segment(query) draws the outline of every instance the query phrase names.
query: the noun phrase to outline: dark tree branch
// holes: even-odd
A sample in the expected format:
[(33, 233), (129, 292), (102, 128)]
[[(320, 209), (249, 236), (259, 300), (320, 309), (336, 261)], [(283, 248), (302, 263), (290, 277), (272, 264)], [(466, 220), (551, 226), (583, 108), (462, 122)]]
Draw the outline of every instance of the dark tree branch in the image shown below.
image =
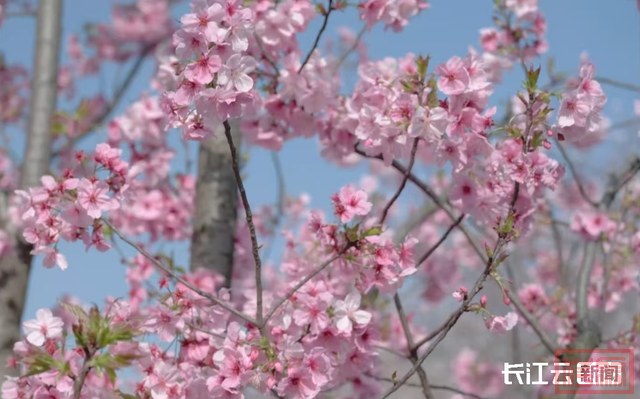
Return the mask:
[(233, 169), (240, 194), (245, 211), (246, 220), (249, 227), (254, 259), (256, 264), (256, 270), (255, 274), (257, 297), (257, 313), (256, 318), (261, 327), (263, 326), (263, 297), (262, 274), (262, 265), (259, 253), (259, 248), (255, 226), (251, 209), (239, 168), (238, 161), (238, 153), (231, 134), (231, 127), (228, 121), (224, 121), (224, 131), (229, 147), (231, 153)]
[(352, 46), (343, 53), (338, 60), (334, 69), (337, 72), (348, 57), (351, 53), (356, 50), (362, 39), (367, 30), (367, 26), (366, 25), (361, 28)]
[(156, 46), (154, 45), (149, 45), (143, 48), (123, 81), (118, 87), (115, 92), (112, 99), (103, 111), (91, 124), (88, 128), (78, 134), (77, 136), (71, 137), (63, 148), (53, 153), (54, 157), (58, 156), (72, 148), (77, 143), (102, 126), (110, 116), (111, 114), (120, 103), (129, 87), (139, 72), (146, 58)]
[(301, 73), (304, 68), (310, 59), (314, 51), (315, 51), (319, 44), (320, 39), (327, 26), (330, 14), (334, 9), (333, 4), (333, 0), (329, 0), (328, 10), (326, 10), (324, 17), (323, 23), (316, 37), (313, 45), (299, 68), (298, 73)]
[(415, 138), (413, 144), (410, 157), (409, 164), (405, 172), (402, 180), (400, 185), (398, 189), (394, 195), (389, 201), (383, 210), (380, 218), (378, 223), (382, 226), (387, 216), (388, 212), (395, 202), (398, 199), (405, 187), (409, 176), (413, 167), (418, 146), (419, 142), (419, 138)]
[(339, 258), (348, 251), (348, 249), (352, 247), (353, 243), (348, 244), (340, 251), (335, 255), (318, 266), (313, 272), (306, 276), (297, 284), (291, 289), (281, 298), (274, 305), (264, 318), (263, 327), (268, 321), (275, 313), (279, 307), (280, 307), (296, 292), (309, 281), (324, 270), (332, 263)]
[(199, 289), (199, 288), (188, 282), (179, 276), (173, 271), (167, 267), (155, 257), (125, 236), (107, 220), (101, 219), (113, 232), (113, 233), (147, 259), (151, 261), (154, 265), (168, 276), (174, 279), (192, 291), (203, 297), (208, 299), (248, 323), (257, 327), (259, 326), (258, 322), (250, 317), (235, 309), (227, 303), (216, 297)]

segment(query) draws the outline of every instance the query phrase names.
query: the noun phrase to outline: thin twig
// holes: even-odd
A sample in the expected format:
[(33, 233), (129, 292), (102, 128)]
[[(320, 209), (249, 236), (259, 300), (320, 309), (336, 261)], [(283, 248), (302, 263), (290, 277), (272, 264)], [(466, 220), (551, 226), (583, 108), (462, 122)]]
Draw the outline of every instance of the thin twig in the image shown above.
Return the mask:
[(333, 10), (333, 0), (329, 0), (329, 6), (324, 16), (324, 20), (322, 25), (315, 39), (314, 43), (312, 47), (305, 58), (298, 71), (298, 74), (301, 73), (305, 66), (307, 64), (316, 48), (318, 47), (320, 39), (327, 26), (330, 14)]
[(398, 357), (406, 360), (407, 359), (407, 355), (395, 350), (391, 348), (386, 347), (381, 345), (372, 345), (372, 348), (381, 350), (392, 354)]
[(511, 302), (516, 308), (532, 328), (550, 354), (555, 355), (555, 351), (556, 349), (552, 342), (540, 325), (535, 316), (530, 313), (522, 304), (517, 296), (510, 290), (505, 292)]
[(263, 301), (262, 270), (262, 266), (260, 257), (256, 231), (250, 206), (244, 185), (240, 172), (238, 164), (237, 153), (231, 134), (231, 127), (228, 121), (224, 121), (224, 127), (225, 135), (231, 152), (232, 160), (232, 165), (245, 211), (246, 219), (250, 232), (254, 259), (256, 264), (256, 269), (255, 276), (257, 295), (257, 313), (256, 317), (259, 324), (263, 327)]
[(394, 195), (389, 201), (383, 210), (380, 218), (378, 223), (381, 225), (383, 224), (387, 216), (388, 212), (395, 202), (398, 199), (405, 187), (409, 176), (413, 167), (418, 146), (419, 142), (419, 138), (415, 138), (413, 144), (411, 151), (411, 154), (408, 166), (398, 189)]
[(616, 87), (633, 91), (638, 92), (640, 91), (640, 86), (635, 85), (633, 84), (622, 82), (610, 78), (604, 77), (596, 77), (595, 80), (603, 84), (604, 84)]
[(227, 337), (223, 335), (215, 333), (196, 326), (191, 323), (186, 323), (187, 326), (194, 330), (210, 335), (217, 338), (225, 339)]
[(456, 226), (457, 226), (461, 223), (465, 216), (465, 214), (462, 214), (450, 225), (442, 236), (437, 243), (432, 246), (426, 253), (422, 255), (416, 263), (416, 267), (420, 265), (428, 259), (447, 238)]
[(146, 57), (155, 47), (155, 45), (149, 45), (144, 47), (123, 81), (116, 90), (110, 103), (89, 127), (78, 135), (69, 139), (69, 140), (64, 148), (53, 153), (53, 157), (61, 155), (65, 151), (69, 150), (75, 144), (87, 136), (102, 125), (118, 105), (129, 87), (140, 70)]
[(435, 214), (439, 209), (439, 208), (430, 204), (425, 204), (422, 208), (418, 210), (414, 213), (409, 215), (408, 219), (399, 227), (394, 237), (394, 242), (397, 244), (401, 243), (411, 231), (421, 224), (425, 222), (428, 218)]
[[(411, 369), (391, 388), (382, 395), (379, 399), (384, 399), (388, 397), (398, 389), (420, 368), (422, 364), (445, 337), (457, 322), (464, 312), (468, 310), (468, 306), (474, 298), (482, 289), (485, 282), (493, 270), (495, 261), (508, 241), (508, 235), (499, 235), (499, 236), (491, 253), (487, 260), (483, 273), (477, 279), (472, 289), (466, 297), (461, 305), (448, 319), (441, 331), (437, 336), (434, 341), (420, 357)], [(514, 188), (507, 215), (507, 219), (515, 214), (515, 205), (518, 199), (520, 192), (520, 183), (516, 182)], [(530, 91), (530, 100), (527, 109), (529, 116), (527, 123), (526, 133), (525, 137), (529, 137), (529, 133), (533, 124), (533, 119), (531, 116), (532, 100)], [(480, 258), (484, 259), (482, 253), (477, 249)], [(527, 145), (523, 145), (523, 150), (526, 154)], [(449, 216), (453, 219), (452, 211), (448, 211)], [(441, 209), (448, 210), (444, 205), (441, 205)], [(414, 350), (419, 349), (416, 346)]]
[[(401, 387), (421, 366), (426, 359), (446, 336), (466, 310), (473, 299), (482, 288), (483, 285), (491, 272), (493, 265), (494, 257), (490, 257), (481, 276), (477, 279), (472, 290), (462, 304), (449, 318), (435, 340), (419, 358), (412, 368), (392, 387), (380, 396), (380, 399), (387, 398)], [(495, 255), (500, 250), (503, 244), (503, 240), (499, 238), (493, 252)]]
[(281, 297), (267, 314), (263, 322), (265, 326), (268, 321), (274, 314), (280, 306), (281, 306), (296, 292), (310, 280), (320, 273), (334, 261), (341, 257), (349, 249), (355, 244), (349, 242), (343, 249), (326, 261), (317, 267), (312, 273), (308, 275), (304, 278), (290, 290), (282, 298)]
[(27, 10), (25, 11), (13, 11), (7, 12), (4, 16), (5, 19), (7, 19), (19, 17), (35, 17), (37, 14), (37, 12), (33, 10)]
[[(475, 394), (463, 391), (456, 388), (451, 387), (442, 385), (431, 385), (431, 388), (438, 390), (444, 390), (452, 392), (475, 399), (486, 399), (482, 397)], [(393, 379), (386, 377), (381, 377), (366, 373), (366, 376), (375, 380), (383, 381), (396, 384)], [(420, 389), (421, 385), (409, 382), (408, 382), (403, 385)]]
[(359, 44), (364, 34), (367, 30), (367, 26), (365, 25), (364, 25), (359, 32), (352, 46), (343, 53), (338, 60), (334, 68), (334, 72), (337, 72), (348, 57), (353, 51), (355, 51)]
[(89, 348), (83, 348), (85, 353), (85, 357), (84, 359), (82, 368), (79, 376), (76, 376), (73, 389), (74, 390), (73, 395), (73, 399), (79, 399), (81, 396), (82, 389), (87, 376), (91, 369), (90, 363), (92, 358), (92, 355), (88, 349)]
[(568, 155), (566, 151), (560, 143), (556, 138), (554, 138), (556, 145), (569, 168), (578, 187), (578, 189), (583, 199), (591, 205), (595, 207), (598, 205), (590, 198), (586, 192), (585, 188), (579, 175), (573, 163)]
[(275, 172), (277, 184), (276, 215), (272, 218), (271, 229), (273, 233), (269, 242), (266, 246), (265, 252), (263, 258), (268, 262), (271, 252), (276, 232), (284, 216), (285, 201), (286, 187), (284, 175), (281, 162), (277, 152), (273, 151), (271, 153), (271, 157)]
[[(394, 301), (407, 343), (407, 348), (410, 352), (409, 359), (415, 367), (418, 361), (417, 352), (417, 348), (413, 349), (414, 345), (414, 342), (407, 317), (405, 313), (398, 292), (394, 296)], [(424, 396), (428, 399), (433, 399), (433, 394), (431, 390), (428, 378), (424, 370), (421, 366), (416, 369), (420, 380)]]
[(254, 37), (256, 41), (266, 60), (269, 64), (274, 70), (276, 75), (275, 76), (279, 76), (279, 69), (276, 62), (272, 59), (270, 54), (267, 51), (264, 45), (264, 44), (260, 38), (256, 33), (254, 33)]
[(152, 255), (125, 236), (107, 220), (103, 219), (102, 220), (111, 230), (118, 237), (150, 261), (167, 275), (199, 295), (210, 300), (211, 301), (250, 324), (258, 327), (259, 325), (257, 321), (235, 309), (225, 302), (216, 297), (209, 294), (201, 290), (197, 287), (183, 279), (174, 272), (168, 268)]
[[(441, 209), (445, 212), (452, 221), (456, 221), (457, 217), (453, 212), (438, 196), (432, 188), (422, 181), (412, 173), (408, 173), (408, 180), (413, 183), (424, 193)], [(465, 236), (472, 247), (480, 259), (484, 259), (484, 253), (474, 241), (467, 229), (462, 225), (458, 223), (457, 227)], [(373, 159), (377, 159), (382, 161), (382, 156), (370, 156), (360, 149), (356, 147), (355, 152), (363, 157)], [(391, 164), (393, 168), (404, 174), (406, 173), (406, 168), (394, 159)]]
[(634, 158), (627, 169), (622, 172), (619, 176), (613, 175), (610, 180), (608, 187), (609, 187), (599, 203), (599, 205), (607, 208), (611, 206), (618, 192), (640, 171), (640, 158)]

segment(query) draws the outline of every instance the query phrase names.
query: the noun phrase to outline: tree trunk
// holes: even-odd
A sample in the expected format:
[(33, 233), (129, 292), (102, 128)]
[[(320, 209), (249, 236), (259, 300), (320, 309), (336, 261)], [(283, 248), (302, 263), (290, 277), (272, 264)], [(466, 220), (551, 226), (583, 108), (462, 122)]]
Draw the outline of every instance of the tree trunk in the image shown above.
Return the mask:
[[(235, 237), (237, 214), (237, 185), (232, 167), (232, 162), (230, 150), (221, 126), (216, 132), (214, 137), (200, 143), (199, 149), (196, 191), (196, 199), (191, 246), (190, 269), (204, 268), (215, 271), (225, 278), (225, 287), (230, 286), (233, 265)], [(233, 141), (239, 146), (240, 139), (239, 125), (237, 121), (231, 121)]]
[[(22, 165), (20, 187), (26, 188), (40, 184), (40, 177), (48, 171), (52, 153), (50, 127), (52, 117), (56, 109), (58, 78), (59, 48), (61, 32), (63, 0), (41, 0), (38, 8), (35, 56), (33, 71), (27, 141)], [(7, 360), (12, 355), (13, 344), (20, 339), (22, 313), (25, 302), (31, 259), (31, 247), (22, 240), (21, 233), (5, 219), (0, 221), (0, 227), (7, 231), (13, 239), (13, 255), (5, 256), (0, 260), (0, 376), (14, 375), (19, 371), (7, 367)]]

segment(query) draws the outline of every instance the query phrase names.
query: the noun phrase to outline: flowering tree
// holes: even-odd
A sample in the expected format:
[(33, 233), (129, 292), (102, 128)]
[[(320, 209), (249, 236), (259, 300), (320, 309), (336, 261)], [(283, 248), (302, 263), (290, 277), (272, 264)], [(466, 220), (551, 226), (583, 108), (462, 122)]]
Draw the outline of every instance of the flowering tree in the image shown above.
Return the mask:
[[(617, 327), (620, 335), (605, 338), (597, 315), (618, 311), (626, 296), (638, 291), (640, 236), (637, 228), (640, 158), (602, 183), (596, 176), (586, 181), (571, 161), (567, 148), (590, 148), (602, 142), (610, 126), (601, 114), (607, 97), (600, 83), (621, 84), (597, 77), (593, 63), (583, 58), (576, 76), (562, 76), (548, 69), (549, 83), (544, 83), (540, 59), (547, 49), (545, 20), (536, 0), (495, 0), (494, 26), (480, 31), (480, 48), (433, 66), (428, 55), (408, 55), (399, 59), (369, 60), (360, 38), (377, 23), (398, 32), (429, 5), (423, 0), (371, 0), (356, 2), (194, 0), (175, 27), (169, 15), (173, 0), (138, 0), (135, 4), (115, 6), (111, 25), (95, 25), (83, 44), (75, 35), (67, 46), (72, 64), (57, 68), (62, 0), (46, 0), (38, 6), (38, 49), (32, 78), (20, 66), (0, 65), (2, 124), (21, 124), (25, 102), (31, 99), (26, 150), (19, 175), (17, 161), (2, 153), (0, 186), (6, 193), (0, 235), (3, 278), (21, 282), (2, 292), (2, 313), (19, 320), (31, 255), (41, 258), (45, 267), (71, 268), (58, 245), (62, 240), (100, 252), (130, 247), (137, 253), (128, 263), (129, 298), (106, 300), (103, 306), (85, 307), (71, 299), (27, 317), (8, 362), (8, 377), (2, 386), (3, 398), (241, 398), (253, 391), (282, 398), (344, 397), (387, 398), (406, 388), (432, 399), (441, 391), (461, 397), (527, 397), (527, 392), (505, 391), (499, 364), (478, 361), (473, 350), (461, 350), (454, 359), (456, 387), (432, 382), (422, 366), (463, 317), (483, 320), (487, 334), (511, 336), (522, 330), (540, 342), (534, 354), (553, 363), (556, 349), (639, 348), (640, 316)], [(281, 204), (252, 211), (251, 198), (242, 180), (239, 140), (275, 152), (296, 137), (318, 137), (323, 159), (341, 166), (366, 161), (380, 173), (393, 174), (390, 194), (370, 184), (336, 187), (332, 216), (307, 208), (304, 198), (281, 197)], [(74, 77), (95, 74), (105, 63), (137, 60), (111, 102), (99, 96), (82, 102), (74, 112), (55, 111), (58, 94), (73, 96)], [(355, 6), (364, 25), (359, 35), (346, 35), (343, 53), (321, 52), (319, 45), (331, 16)], [(110, 119), (115, 103), (145, 57), (158, 61), (151, 87), (155, 95), (144, 95), (123, 114)], [(454, 308), (437, 329), (425, 332), (418, 320), (431, 312), (407, 314), (399, 289), (419, 281), (420, 302)], [(184, 140), (201, 142), (196, 176), (172, 170), (169, 163), (178, 151), (167, 140), (178, 131)], [(491, 105), (494, 88), (510, 68), (523, 75), (523, 83), (506, 108)], [(157, 243), (191, 240), (191, 270), (155, 249)], [(427, 205), (409, 213), (409, 222), (396, 220), (403, 191), (410, 185), (419, 188)], [(345, 94), (337, 72), (352, 55), (358, 55), (358, 83)], [(277, 268), (262, 267), (271, 237), (281, 232), (287, 241)], [(77, 151), (74, 145), (105, 122), (109, 139), (90, 152)], [(311, 49), (300, 48), (297, 37), (318, 17), (322, 22)], [(18, 1), (0, 2), (0, 16), (23, 9)], [(405, 373), (394, 372), (398, 359), (387, 359), (388, 353), (409, 363)], [(430, 179), (421, 176), (428, 165), (441, 171)], [(539, 398), (551, 395), (552, 384), (535, 391)], [(490, 285), (499, 288), (499, 298), (484, 295)], [(580, 255), (566, 253), (569, 245), (584, 248)], [(531, 270), (524, 283), (516, 273)], [(465, 282), (463, 268), (474, 276)]]

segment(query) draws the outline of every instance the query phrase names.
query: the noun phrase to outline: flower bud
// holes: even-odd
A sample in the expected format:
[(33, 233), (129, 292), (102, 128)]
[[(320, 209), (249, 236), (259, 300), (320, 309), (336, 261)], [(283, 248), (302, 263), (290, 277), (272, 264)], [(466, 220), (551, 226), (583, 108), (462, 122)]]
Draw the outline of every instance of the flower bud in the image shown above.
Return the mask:
[(503, 301), (505, 305), (509, 306), (511, 305), (511, 301), (507, 295), (506, 291), (503, 295)]
[(275, 377), (271, 376), (267, 379), (267, 386), (269, 389), (273, 389), (274, 388), (276, 384), (276, 380)]

